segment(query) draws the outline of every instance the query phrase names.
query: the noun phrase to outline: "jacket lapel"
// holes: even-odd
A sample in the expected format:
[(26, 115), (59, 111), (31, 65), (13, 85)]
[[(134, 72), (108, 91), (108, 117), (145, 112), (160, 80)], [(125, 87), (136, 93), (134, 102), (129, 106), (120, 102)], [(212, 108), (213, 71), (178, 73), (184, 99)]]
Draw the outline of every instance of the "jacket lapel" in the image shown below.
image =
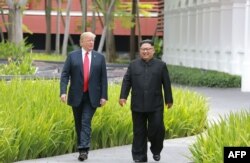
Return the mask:
[(77, 58), (78, 62), (81, 62), (79, 63), (80, 65), (81, 76), (83, 77), (83, 61), (82, 54), (82, 50), (79, 50), (78, 53)]
[(93, 67), (94, 64), (92, 63), (95, 63), (96, 58), (96, 54), (93, 50), (92, 52), (91, 59), (90, 71), (89, 78), (91, 77), (93, 70), (94, 65)]

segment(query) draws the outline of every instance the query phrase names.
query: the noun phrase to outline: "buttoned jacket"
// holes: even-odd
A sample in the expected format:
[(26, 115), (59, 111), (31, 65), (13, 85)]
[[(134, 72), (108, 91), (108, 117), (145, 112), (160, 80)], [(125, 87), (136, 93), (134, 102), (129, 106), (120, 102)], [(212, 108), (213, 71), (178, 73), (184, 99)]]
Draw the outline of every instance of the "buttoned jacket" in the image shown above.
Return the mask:
[[(67, 58), (64, 65), (61, 75), (60, 86), (60, 95), (65, 94), (67, 93), (67, 87), (70, 80), (70, 83), (68, 92), (68, 104), (73, 107), (77, 107), (80, 103), (82, 98), (83, 92), (83, 83), (84, 79), (83, 70), (83, 65), (82, 50), (78, 50), (70, 53)], [(103, 98), (107, 100), (108, 100), (107, 89), (108, 88), (107, 77), (106, 64), (105, 59), (103, 55), (95, 51), (92, 51), (89, 78), (89, 85), (88, 89), (90, 101), (91, 105), (95, 108), (100, 106), (100, 99)]]
[[(166, 63), (158, 59), (154, 58), (147, 62), (146, 62), (141, 59), (137, 59), (131, 62), (128, 67), (127, 71), (123, 79), (120, 97), (120, 99), (127, 99), (127, 98), (131, 89), (131, 110), (139, 112), (150, 112), (164, 109), (164, 103), (173, 103), (172, 93), (170, 80)], [(164, 97), (163, 95), (164, 92)]]

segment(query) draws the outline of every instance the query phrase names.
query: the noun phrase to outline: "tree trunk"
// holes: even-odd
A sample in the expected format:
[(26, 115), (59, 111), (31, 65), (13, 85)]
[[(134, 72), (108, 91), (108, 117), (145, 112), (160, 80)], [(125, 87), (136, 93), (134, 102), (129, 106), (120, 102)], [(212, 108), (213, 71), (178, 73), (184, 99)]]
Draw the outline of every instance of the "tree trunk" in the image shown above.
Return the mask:
[[(92, 33), (95, 33), (96, 27), (96, 18), (95, 13), (96, 15), (95, 9), (93, 9), (92, 14), (92, 20), (91, 25), (92, 23), (91, 28)], [(96, 0), (92, 0), (92, 3), (95, 4), (96, 2)]]
[(63, 46), (62, 55), (66, 56), (67, 54), (67, 49), (68, 41), (69, 33), (70, 17), (70, 13), (72, 0), (68, 0), (66, 11), (67, 12), (66, 16), (65, 27), (64, 35)]
[(52, 5), (51, 0), (45, 0), (45, 8), (46, 24), (46, 37), (45, 48), (45, 52), (49, 54), (51, 53), (51, 13)]
[(9, 41), (17, 44), (24, 40), (23, 39), (22, 22), (22, 12), (24, 8), (27, 3), (27, 0), (19, 0), (18, 2), (11, 0), (6, 0), (6, 2), (9, 8), (9, 20), (8, 31)]
[(115, 42), (115, 38), (113, 34), (113, 30), (112, 29), (108, 29), (107, 40), (106, 49), (106, 53), (108, 56), (108, 62), (112, 63), (113, 61), (114, 63), (117, 57), (116, 52)]
[(87, 28), (87, 0), (80, 0), (82, 15), (82, 32), (85, 32)]
[(56, 27), (56, 54), (60, 54), (60, 32), (61, 18), (61, 0), (57, 0), (57, 12)]
[[(70, 44), (74, 47), (75, 47), (74, 44), (74, 42), (70, 34), (68, 37)], [(66, 25), (65, 24), (64, 18), (61, 14), (62, 25), (63, 23), (64, 29)]]
[(112, 13), (113, 9), (114, 11), (114, 6), (112, 6), (112, 8), (111, 12), (107, 13), (106, 17), (106, 22), (110, 27), (107, 28), (106, 43), (106, 53), (108, 62), (110, 62), (110, 63), (114, 62), (117, 57), (116, 56), (115, 48), (115, 44), (113, 32), (112, 25), (110, 25), (111, 24), (114, 22), (114, 15)]
[(138, 37), (138, 46), (137, 46), (139, 49), (139, 45), (142, 40), (141, 32), (140, 19), (139, 13), (138, 0), (136, 0), (136, 17), (137, 23)]
[(105, 42), (106, 35), (107, 29), (106, 31), (107, 26), (105, 26), (102, 32), (101, 38), (99, 43), (98, 50), (99, 53), (102, 53), (104, 44)]
[(136, 59), (135, 58), (135, 38), (136, 40), (135, 35), (135, 22), (136, 6), (136, 0), (133, 0), (132, 3), (132, 18), (131, 22), (134, 24), (132, 28), (131, 26), (130, 37), (130, 60)]
[(95, 0), (92, 2), (96, 4), (95, 5), (97, 8), (98, 19), (99, 19), (101, 27), (104, 28), (104, 24), (100, 15), (100, 13), (98, 9), (99, 7), (101, 9), (102, 8), (100, 4), (99, 4), (97, 0)]
[(15, 25), (14, 20), (14, 10), (13, 12), (14, 8), (14, 2), (12, 7), (12, 5), (8, 5), (9, 9), (8, 20), (8, 26), (7, 24), (8, 30), (8, 34), (7, 32), (8, 36), (8, 40), (9, 42), (13, 42), (13, 38), (12, 38), (14, 34), (14, 30), (13, 32), (14, 29), (12, 29), (14, 26)]
[(11, 34), (10, 41), (16, 43), (16, 44), (20, 43), (23, 39), (22, 22), (22, 10), (21, 12), (20, 5), (19, 7), (17, 3), (14, 7), (14, 9), (10, 9), (9, 14), (11, 15), (11, 19), (10, 19), (12, 23), (9, 24), (11, 24), (10, 27)]
[[(102, 52), (104, 44), (105, 38), (107, 33), (107, 29), (109, 24), (109, 21), (105, 15), (105, 24), (102, 34), (98, 49), (98, 52)], [(109, 6), (108, 10), (106, 14), (109, 15), (111, 12), (115, 2), (115, 0), (112, 0)]]

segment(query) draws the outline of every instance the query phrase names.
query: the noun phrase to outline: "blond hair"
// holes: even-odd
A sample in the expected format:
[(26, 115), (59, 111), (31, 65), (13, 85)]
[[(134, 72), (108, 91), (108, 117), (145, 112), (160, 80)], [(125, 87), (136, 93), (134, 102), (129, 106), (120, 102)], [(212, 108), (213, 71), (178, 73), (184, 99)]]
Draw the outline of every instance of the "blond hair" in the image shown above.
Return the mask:
[(90, 32), (83, 32), (80, 37), (80, 40), (85, 40), (83, 39), (87, 36), (89, 36), (95, 39), (96, 35), (94, 33)]

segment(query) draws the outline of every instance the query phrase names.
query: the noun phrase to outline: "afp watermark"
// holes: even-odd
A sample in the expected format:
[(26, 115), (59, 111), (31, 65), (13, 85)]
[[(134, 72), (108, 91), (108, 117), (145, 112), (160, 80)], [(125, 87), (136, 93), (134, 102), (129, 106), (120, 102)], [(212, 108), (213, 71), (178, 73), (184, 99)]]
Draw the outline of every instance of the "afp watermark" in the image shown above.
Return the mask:
[(250, 147), (224, 147), (224, 163), (250, 163)]

